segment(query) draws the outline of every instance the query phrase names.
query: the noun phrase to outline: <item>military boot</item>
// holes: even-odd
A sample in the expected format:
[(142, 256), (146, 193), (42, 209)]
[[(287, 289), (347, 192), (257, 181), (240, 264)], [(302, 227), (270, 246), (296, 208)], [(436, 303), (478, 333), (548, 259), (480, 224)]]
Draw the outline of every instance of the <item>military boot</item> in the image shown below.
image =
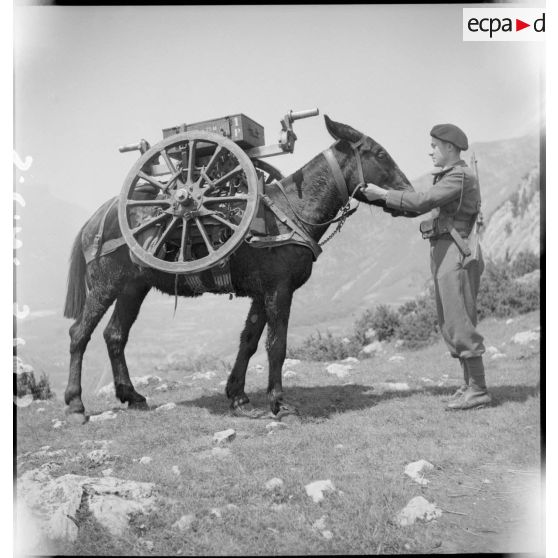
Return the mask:
[(454, 401), (460, 398), (463, 394), (469, 387), (469, 374), (467, 368), (465, 359), (459, 358), (460, 364), (462, 368), (463, 374), (464, 382), (451, 396), (442, 398), (442, 402), (447, 402)]
[(491, 397), (488, 392), (486, 386), (484, 369), (482, 357), (474, 357), (464, 360), (464, 364), (469, 376), (470, 383), (468, 387), (459, 398), (449, 402), (445, 409), (452, 410), (465, 410), (483, 407), (491, 403)]

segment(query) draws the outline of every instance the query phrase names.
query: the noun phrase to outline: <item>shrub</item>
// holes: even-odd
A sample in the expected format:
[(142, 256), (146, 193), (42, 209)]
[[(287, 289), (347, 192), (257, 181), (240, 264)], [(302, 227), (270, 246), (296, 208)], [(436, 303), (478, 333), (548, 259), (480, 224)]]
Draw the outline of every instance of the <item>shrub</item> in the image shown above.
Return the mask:
[(354, 331), (354, 338), (361, 346), (366, 344), (368, 340), (365, 333), (372, 328), (376, 333), (377, 339), (381, 341), (389, 339), (393, 337), (399, 325), (399, 315), (397, 311), (392, 309), (386, 305), (380, 305), (373, 309), (369, 309), (364, 312), (355, 324)]
[(434, 294), (434, 290), (432, 286), (427, 294), (419, 296), (415, 300), (405, 303), (399, 308), (400, 322), (395, 334), (396, 337), (404, 342), (404, 346), (411, 349), (419, 348), (432, 342), (438, 338), (439, 332)]
[(334, 336), (329, 330), (324, 335), (317, 331), (315, 335), (311, 335), (303, 341), (301, 345), (293, 348), (288, 347), (287, 354), (288, 358), (296, 358), (308, 360), (322, 361), (331, 360), (338, 360), (346, 358), (352, 353), (357, 353), (361, 345), (353, 339), (346, 343), (342, 338)]
[(527, 251), (523, 251), (518, 254), (516, 258), (511, 265), (511, 273), (513, 277), (520, 277), (537, 269), (540, 269), (540, 257), (532, 252)]
[(48, 376), (43, 372), (37, 382), (34, 373), (31, 369), (31, 371), (22, 372), (15, 375), (16, 383), (15, 390), (18, 397), (30, 394), (32, 395), (34, 400), (44, 400), (53, 398), (54, 394), (51, 389)]

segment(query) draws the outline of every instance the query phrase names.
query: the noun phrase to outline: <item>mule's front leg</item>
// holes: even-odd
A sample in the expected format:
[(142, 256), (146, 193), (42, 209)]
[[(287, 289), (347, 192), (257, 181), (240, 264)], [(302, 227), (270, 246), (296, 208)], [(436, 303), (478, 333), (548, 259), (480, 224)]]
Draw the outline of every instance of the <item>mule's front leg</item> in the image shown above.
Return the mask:
[(266, 323), (266, 315), (264, 307), (263, 297), (258, 297), (253, 299), (248, 315), (245, 326), (241, 334), (239, 350), (232, 370), (227, 381), (226, 392), (227, 397), (231, 400), (231, 407), (236, 414), (253, 418), (257, 418), (261, 413), (249, 406), (249, 400), (245, 392), (245, 380), (247, 367), (250, 359), (256, 351), (262, 333)]
[(287, 287), (282, 287), (265, 297), (265, 306), (268, 328), (268, 332), (266, 345), (269, 364), (269, 375), (267, 393), (272, 413), (277, 415), (281, 410), (296, 411), (283, 404), (282, 373), (282, 369), (286, 354), (288, 323), (293, 291)]

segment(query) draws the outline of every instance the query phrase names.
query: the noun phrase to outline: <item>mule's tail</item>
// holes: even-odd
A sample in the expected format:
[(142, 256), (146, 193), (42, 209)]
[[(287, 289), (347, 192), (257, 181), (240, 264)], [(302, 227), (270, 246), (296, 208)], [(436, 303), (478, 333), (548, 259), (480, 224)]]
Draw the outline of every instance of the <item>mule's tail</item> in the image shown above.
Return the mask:
[(86, 278), (86, 263), (82, 248), (81, 238), (82, 234), (82, 229), (80, 229), (72, 248), (70, 259), (70, 266), (68, 274), (68, 282), (64, 313), (64, 317), (77, 319), (80, 315), (83, 309), (87, 295)]

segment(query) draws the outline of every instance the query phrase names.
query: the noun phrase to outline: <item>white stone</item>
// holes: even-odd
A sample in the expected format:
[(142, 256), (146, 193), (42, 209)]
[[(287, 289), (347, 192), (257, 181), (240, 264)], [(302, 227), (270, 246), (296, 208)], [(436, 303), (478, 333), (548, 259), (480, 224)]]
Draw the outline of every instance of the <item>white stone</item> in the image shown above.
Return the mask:
[(406, 507), (399, 512), (396, 517), (396, 522), (401, 526), (406, 526), (414, 524), (416, 521), (427, 522), (442, 516), (442, 510), (434, 504), (429, 502), (421, 496), (418, 496), (409, 501)]
[(301, 361), (298, 359), (291, 359), (287, 358), (284, 360), (283, 369), (284, 370), (288, 368), (296, 366), (296, 365), (300, 364)]
[(524, 345), (529, 343), (536, 342), (540, 341), (540, 332), (536, 331), (524, 331), (515, 334), (511, 340), (512, 343)]
[(213, 442), (219, 444), (223, 444), (233, 441), (236, 436), (236, 431), (233, 429), (228, 429), (214, 433), (213, 438)]
[(265, 486), (266, 490), (271, 491), (281, 488), (285, 485), (282, 479), (278, 478), (273, 478), (271, 479), (265, 483)]
[(45, 408), (41, 407), (39, 408), (38, 409), (37, 407), (36, 412), (44, 412), (45, 410)]
[(494, 353), (496, 354), (492, 354), (490, 358), (491, 360), (495, 360), (503, 358), (504, 358), (507, 356), (503, 353)]
[(358, 358), (352, 357), (348, 357), (340, 361), (341, 363), (348, 364), (356, 364), (360, 362)]
[(330, 374), (337, 376), (339, 378), (343, 378), (349, 375), (350, 371), (354, 368), (350, 365), (346, 365), (334, 363), (327, 366), (326, 371)]
[(333, 533), (329, 530), (325, 530), (321, 531), (322, 536), (326, 539), (329, 540), (333, 538)]
[(149, 384), (161, 382), (163, 380), (159, 376), (153, 375), (146, 375), (141, 377), (135, 376), (130, 378), (134, 386), (148, 386)]
[(173, 466), (171, 470), (174, 475), (178, 476), (182, 473), (181, 472), (177, 465)]
[(173, 528), (177, 529), (182, 532), (187, 530), (191, 528), (193, 522), (194, 522), (195, 518), (194, 514), (187, 514), (180, 517), (172, 526)]
[(312, 524), (312, 528), (320, 531), (325, 529), (326, 527), (326, 516), (324, 515), (321, 517)]
[(344, 447), (344, 445), (342, 444), (337, 444), (333, 447), (336, 449), (343, 449)]
[(423, 485), (427, 485), (430, 481), (424, 478), (424, 473), (433, 469), (434, 467), (431, 463), (425, 460), (421, 459), (421, 460), (414, 462), (408, 464), (405, 468), (405, 474), (409, 476), (413, 480), (419, 484)]
[(491, 481), (489, 479), (485, 479), (481, 481), (483, 482), (481, 483), (486, 484), (491, 484)]
[(109, 477), (113, 475), (113, 469), (111, 468), (107, 468), (101, 472), (104, 477)]
[(376, 337), (377, 333), (373, 328), (370, 328), (365, 331), (365, 337), (368, 339), (372, 339)]
[(191, 377), (192, 380), (209, 380), (215, 377), (216, 376), (216, 372), (212, 371), (208, 371), (204, 373), (200, 372), (194, 373)]
[(57, 420), (53, 423), (52, 428), (57, 429), (62, 427), (65, 422), (58, 420)]
[(218, 385), (222, 387), (226, 386), (227, 384), (227, 380), (223, 380), (221, 381), (220, 381)]
[(324, 492), (331, 492), (335, 491), (335, 487), (332, 481), (328, 479), (329, 480), (321, 480), (312, 482), (305, 486), (305, 490), (307, 494), (311, 497), (314, 503), (318, 503), (324, 499)]
[(291, 370), (288, 370), (283, 373), (283, 378), (287, 379), (292, 378), (297, 376), (296, 372), (295, 372)]
[(92, 422), (99, 422), (103, 421), (116, 419), (116, 415), (117, 416), (115, 412), (110, 410), (97, 415), (92, 415), (89, 417), (89, 421)]
[(402, 362), (406, 360), (404, 356), (400, 355), (392, 355), (388, 360), (388, 361), (393, 362)]
[(406, 382), (382, 382), (374, 385), (377, 390), (384, 391), (396, 391), (403, 392), (411, 390), (409, 386)]
[(100, 523), (114, 535), (120, 535), (128, 525), (129, 513), (146, 513), (151, 510), (154, 504), (154, 485), (150, 483), (140, 483), (110, 477), (104, 478), (97, 478), (68, 474), (55, 478), (50, 475), (49, 468), (44, 467), (28, 471), (18, 479), (18, 496), (23, 499), (33, 514), (42, 532), (49, 538), (54, 540), (61, 539), (72, 542), (77, 539), (78, 529), (75, 521), (77, 512), (85, 498), (89, 510)]
[(403, 340), (399, 339), (397, 339), (394, 344), (395, 346), (395, 347), (399, 348), (399, 347), (403, 346), (404, 342)]
[(212, 508), (209, 515), (216, 518), (221, 518), (222, 516), (221, 510), (218, 508)]
[(369, 344), (368, 344), (362, 348), (362, 352), (369, 355), (383, 352), (383, 346), (381, 342), (379, 341), (375, 341)]
[(421, 381), (425, 383), (433, 383), (435, 382), (431, 379), (426, 377), (421, 377)]
[(506, 319), (506, 325), (508, 325), (514, 322), (515, 321), (511, 318), (510, 317), (507, 321)]
[(104, 449), (95, 449), (97, 450), (93, 450), (87, 454), (88, 459), (91, 461), (96, 464), (100, 464), (107, 460), (109, 457), (109, 453)]
[(289, 427), (285, 424), (281, 422), (276, 421), (272, 421), (265, 426), (266, 430), (271, 431), (288, 428)]
[(152, 459), (150, 456), (143, 456), (139, 461), (140, 464), (147, 464), (151, 463)]
[(114, 385), (111, 381), (111, 383), (106, 385), (102, 387), (98, 390), (97, 394), (101, 396), (115, 396), (115, 390)]
[(29, 394), (27, 394), (20, 397), (16, 395), (12, 398), (17, 407), (22, 408), (24, 408), (30, 406), (33, 402), (33, 395)]
[(486, 348), (486, 352), (491, 354), (495, 354), (500, 352), (498, 348), (494, 346), (490, 346)]
[(140, 544), (145, 547), (148, 551), (152, 551), (154, 547), (154, 543), (152, 541), (148, 540), (141, 540), (140, 538)]
[(341, 343), (348, 344), (352, 341), (347, 337), (344, 337), (340, 340), (343, 342)]
[(172, 402), (171, 402), (164, 404), (156, 408), (155, 411), (164, 411), (171, 410), (175, 408), (176, 408), (176, 404)]
[(168, 389), (168, 384), (166, 383), (164, 383), (159, 386), (155, 388), (155, 391), (167, 391)]

